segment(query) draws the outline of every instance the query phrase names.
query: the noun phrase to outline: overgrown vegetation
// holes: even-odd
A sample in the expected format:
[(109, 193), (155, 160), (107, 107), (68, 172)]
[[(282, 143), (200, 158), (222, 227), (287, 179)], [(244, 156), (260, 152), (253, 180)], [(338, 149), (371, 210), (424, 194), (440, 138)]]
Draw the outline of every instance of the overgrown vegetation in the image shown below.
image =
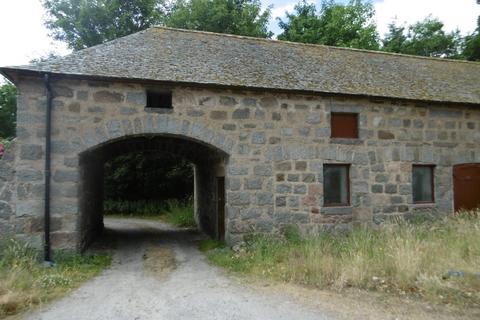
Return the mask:
[(55, 267), (44, 267), (40, 262), (38, 252), (26, 244), (12, 239), (0, 239), (0, 318), (18, 313), (39, 304), (47, 302), (66, 293), (80, 284), (96, 275), (111, 263), (111, 258), (107, 255), (80, 255), (70, 252), (57, 252), (54, 257)]
[(331, 234), (325, 233), (315, 237), (303, 238), (295, 227), (286, 228), (282, 236), (263, 236), (257, 235), (246, 238), (245, 244), (233, 250), (229, 248), (217, 248), (206, 253), (211, 261), (232, 271), (273, 280), (323, 288), (329, 288), (339, 290), (350, 287), (421, 297), (433, 302), (480, 307), (480, 211), (469, 214), (463, 214), (436, 222), (412, 223), (401, 221), (383, 226), (377, 230), (366, 228), (356, 228), (351, 232), (343, 234)]
[(193, 195), (193, 168), (191, 164), (181, 157), (168, 153), (157, 152), (153, 154), (146, 152), (132, 152), (114, 158), (106, 162), (105, 166), (104, 195), (106, 200), (114, 200), (125, 205), (125, 200), (139, 204), (131, 209), (146, 205), (138, 200), (141, 200), (158, 205), (158, 200), (163, 201), (174, 198), (177, 199), (187, 199)]
[(2, 139), (12, 138), (15, 136), (16, 122), (16, 112), (17, 94), (16, 87), (12, 83), (8, 82), (1, 84), (1, 78), (0, 80), (0, 144), (2, 141)]
[(193, 206), (191, 198), (185, 200), (171, 199), (163, 201), (147, 201), (143, 200), (137, 201), (115, 201), (113, 200), (105, 201), (104, 206), (105, 215), (110, 216), (116, 216), (136, 218), (157, 219), (167, 222), (179, 227), (195, 227), (196, 225)]

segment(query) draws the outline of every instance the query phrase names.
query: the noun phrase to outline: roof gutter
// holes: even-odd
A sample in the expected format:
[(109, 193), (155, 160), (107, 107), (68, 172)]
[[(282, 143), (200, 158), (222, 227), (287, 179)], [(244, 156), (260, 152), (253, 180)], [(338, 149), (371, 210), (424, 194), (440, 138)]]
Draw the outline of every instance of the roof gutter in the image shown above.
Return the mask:
[(45, 137), (45, 182), (44, 205), (44, 261), (47, 265), (52, 263), (51, 254), (50, 231), (50, 220), (51, 216), (50, 211), (51, 176), (51, 130), (52, 108), (52, 102), (53, 98), (49, 73), (44, 73), (44, 82), (46, 93), (46, 121), (45, 126), (46, 130)]

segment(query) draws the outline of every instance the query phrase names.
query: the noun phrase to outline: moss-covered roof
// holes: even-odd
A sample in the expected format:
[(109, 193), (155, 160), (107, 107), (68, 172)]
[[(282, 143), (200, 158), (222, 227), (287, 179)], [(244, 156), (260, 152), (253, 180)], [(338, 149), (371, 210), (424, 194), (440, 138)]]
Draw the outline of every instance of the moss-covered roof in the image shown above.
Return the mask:
[(394, 98), (457, 103), (480, 104), (480, 63), (457, 61), (315, 45), (310, 45), (221, 34), (155, 27), (100, 45), (79, 51), (63, 57), (25, 66), (0, 68), (4, 74), (24, 71), (47, 72), (71, 75), (187, 83), (192, 84), (299, 91)]

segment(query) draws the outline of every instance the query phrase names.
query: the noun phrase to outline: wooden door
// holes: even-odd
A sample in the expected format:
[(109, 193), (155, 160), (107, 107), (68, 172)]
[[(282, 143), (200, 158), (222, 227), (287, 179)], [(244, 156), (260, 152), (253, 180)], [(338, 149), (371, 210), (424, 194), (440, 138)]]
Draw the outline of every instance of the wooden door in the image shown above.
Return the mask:
[(454, 190), (454, 202), (455, 212), (461, 209), (470, 210), (480, 207), (480, 163), (475, 164), (463, 164), (454, 166), (453, 170)]
[(218, 240), (223, 241), (224, 241), (225, 231), (225, 178), (223, 177), (217, 177), (217, 236)]

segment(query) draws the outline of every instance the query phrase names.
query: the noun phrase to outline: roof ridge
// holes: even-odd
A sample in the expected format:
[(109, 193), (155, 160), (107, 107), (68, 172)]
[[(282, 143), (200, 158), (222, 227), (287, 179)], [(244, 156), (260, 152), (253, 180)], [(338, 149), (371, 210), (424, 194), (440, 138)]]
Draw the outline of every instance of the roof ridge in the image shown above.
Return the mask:
[(405, 57), (405, 58), (429, 60), (440, 62), (461, 63), (465, 63), (480, 66), (480, 62), (476, 61), (473, 61), (448, 58), (431, 57), (389, 52), (355, 48), (345, 47), (341, 47), (318, 44), (305, 43), (282, 40), (256, 37), (215, 32), (198, 30), (175, 28), (157, 25), (147, 28), (150, 29), (161, 29), (181, 32), (190, 33), (196, 33), (224, 37), (265, 42), (273, 42), (283, 44), (287, 44), (295, 46), (318, 47), (334, 50), (342, 50), (356, 52), (360, 52), (399, 57)]

